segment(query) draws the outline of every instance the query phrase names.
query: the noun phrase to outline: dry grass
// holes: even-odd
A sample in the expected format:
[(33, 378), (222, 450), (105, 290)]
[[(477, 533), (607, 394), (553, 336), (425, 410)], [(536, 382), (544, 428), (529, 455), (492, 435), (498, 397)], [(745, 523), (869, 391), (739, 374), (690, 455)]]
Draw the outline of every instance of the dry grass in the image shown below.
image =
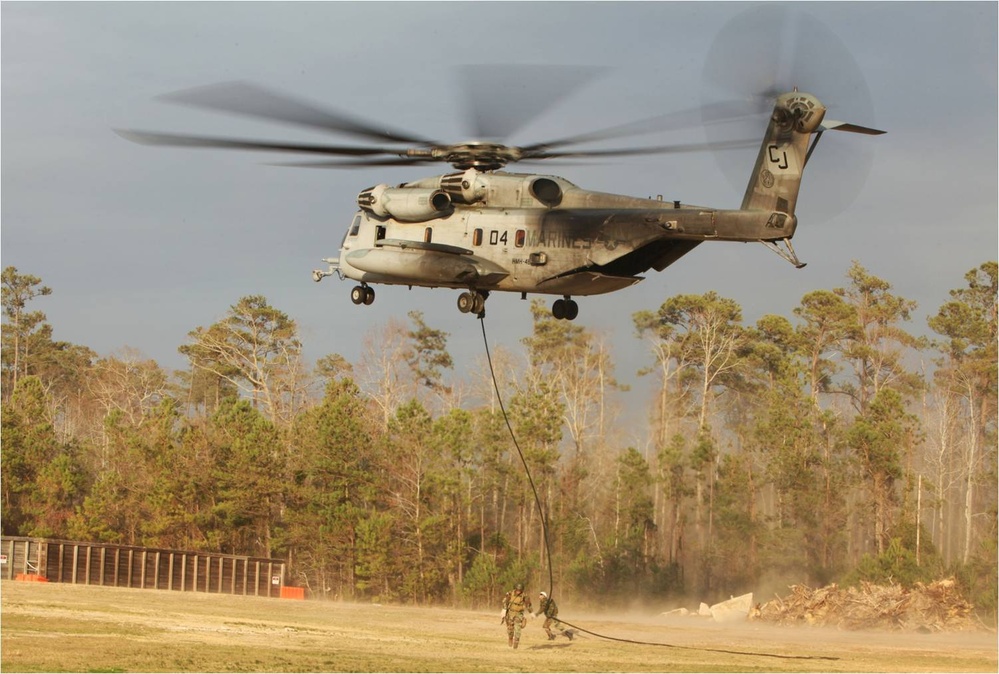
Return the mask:
[(570, 606), (562, 606), (563, 617), (594, 633), (662, 645), (630, 644), (581, 633), (574, 641), (546, 641), (538, 619), (529, 623), (519, 650), (509, 649), (498, 613), (286, 600), (2, 581), (1, 665), (3, 671), (150, 672), (434, 671), (438, 672), (549, 671), (797, 671), (997, 671), (996, 635), (985, 633), (937, 634), (927, 635), (841, 632), (796, 628), (778, 628), (751, 623), (724, 626), (691, 617), (672, 621), (644, 616), (572, 615)]

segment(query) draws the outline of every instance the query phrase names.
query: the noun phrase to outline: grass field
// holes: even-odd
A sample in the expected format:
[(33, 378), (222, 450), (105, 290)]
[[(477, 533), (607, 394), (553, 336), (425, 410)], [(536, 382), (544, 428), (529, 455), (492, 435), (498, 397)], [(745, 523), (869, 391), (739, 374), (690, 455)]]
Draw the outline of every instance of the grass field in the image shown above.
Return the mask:
[(573, 615), (570, 606), (562, 606), (562, 617), (592, 633), (658, 645), (627, 643), (582, 633), (572, 640), (547, 641), (538, 618), (529, 622), (518, 650), (509, 649), (498, 612), (349, 604), (5, 581), (1, 582), (0, 667), (5, 672), (211, 672), (383, 671), (488, 672), (582, 671), (586, 672), (701, 671), (997, 672), (996, 634), (988, 633), (931, 634), (863, 633), (796, 628), (777, 628), (751, 622), (723, 626), (698, 617), (667, 620), (654, 616)]

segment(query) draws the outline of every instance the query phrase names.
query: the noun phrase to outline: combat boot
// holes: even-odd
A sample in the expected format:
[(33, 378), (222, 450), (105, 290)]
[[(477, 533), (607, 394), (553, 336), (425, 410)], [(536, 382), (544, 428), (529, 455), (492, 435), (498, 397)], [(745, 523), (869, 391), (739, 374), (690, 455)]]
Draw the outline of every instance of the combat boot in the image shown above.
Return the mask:
[(514, 641), (513, 637), (509, 637), (508, 640), (508, 646), (513, 647), (514, 645)]
[(519, 645), (519, 639), (514, 639), (512, 645), (514, 649), (517, 649)]

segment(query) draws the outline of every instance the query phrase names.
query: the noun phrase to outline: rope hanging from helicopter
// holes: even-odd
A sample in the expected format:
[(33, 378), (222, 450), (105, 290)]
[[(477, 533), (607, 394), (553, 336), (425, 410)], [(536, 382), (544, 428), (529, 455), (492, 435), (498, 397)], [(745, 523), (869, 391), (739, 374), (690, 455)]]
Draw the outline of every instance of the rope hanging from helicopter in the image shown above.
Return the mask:
[[(485, 324), (485, 311), (478, 314), (481, 326), (485, 352), (494, 389), (504, 421), (517, 452), (531, 488), (540, 519), (545, 547), (545, 556), (548, 568), (548, 597), (554, 599), (554, 587), (553, 568), (547, 518), (528, 464), (516, 436), (505, 407), (493, 366)], [(840, 660), (832, 656), (799, 656), (760, 652), (751, 652), (679, 645), (659, 642), (653, 642), (616, 637), (586, 629), (567, 621), (560, 616), (558, 621), (577, 631), (600, 639), (622, 643), (673, 648), (677, 649), (751, 656), (801, 660)]]

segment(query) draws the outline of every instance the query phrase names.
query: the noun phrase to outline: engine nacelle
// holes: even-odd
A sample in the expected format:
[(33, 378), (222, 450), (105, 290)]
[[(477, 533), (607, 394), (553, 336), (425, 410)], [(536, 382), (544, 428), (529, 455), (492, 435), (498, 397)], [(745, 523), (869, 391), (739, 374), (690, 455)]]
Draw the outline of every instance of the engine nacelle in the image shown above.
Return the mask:
[(484, 200), (487, 192), (488, 186), (483, 174), (473, 168), (460, 173), (444, 175), (440, 179), (440, 186), (451, 198), (460, 203), (467, 204), (473, 204)]
[(438, 189), (399, 187), (394, 188), (381, 184), (360, 192), (357, 201), (360, 208), (379, 217), (387, 217), (406, 222), (421, 222), (447, 215), (454, 209), (449, 195)]

